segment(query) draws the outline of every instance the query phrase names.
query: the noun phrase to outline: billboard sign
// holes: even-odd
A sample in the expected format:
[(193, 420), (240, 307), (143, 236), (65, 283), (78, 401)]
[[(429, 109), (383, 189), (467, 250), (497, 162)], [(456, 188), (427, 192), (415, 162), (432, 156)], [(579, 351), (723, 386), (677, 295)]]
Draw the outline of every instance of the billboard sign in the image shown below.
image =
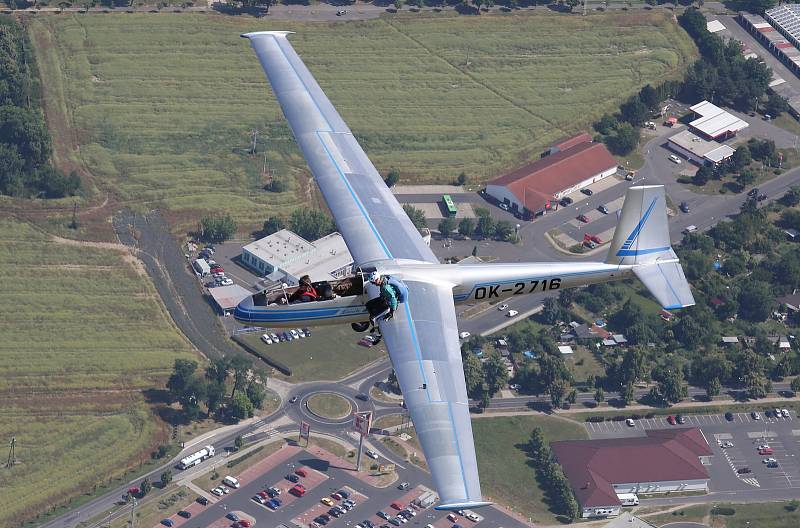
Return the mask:
[(301, 421), (300, 437), (305, 439), (308, 440), (310, 435), (310, 424), (307, 422), (303, 421), (302, 423)]
[(371, 427), (372, 417), (372, 411), (366, 411), (364, 412), (358, 412), (354, 413), (354, 431), (363, 435), (368, 435)]

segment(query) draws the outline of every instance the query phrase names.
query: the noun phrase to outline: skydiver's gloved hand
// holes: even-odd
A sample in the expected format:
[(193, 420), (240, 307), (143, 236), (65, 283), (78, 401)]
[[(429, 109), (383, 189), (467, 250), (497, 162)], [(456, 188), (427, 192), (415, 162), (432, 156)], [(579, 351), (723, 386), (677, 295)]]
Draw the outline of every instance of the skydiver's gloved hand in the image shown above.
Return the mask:
[(394, 311), (391, 307), (389, 308), (388, 309), (388, 313), (384, 318), (384, 320), (389, 320), (393, 318)]

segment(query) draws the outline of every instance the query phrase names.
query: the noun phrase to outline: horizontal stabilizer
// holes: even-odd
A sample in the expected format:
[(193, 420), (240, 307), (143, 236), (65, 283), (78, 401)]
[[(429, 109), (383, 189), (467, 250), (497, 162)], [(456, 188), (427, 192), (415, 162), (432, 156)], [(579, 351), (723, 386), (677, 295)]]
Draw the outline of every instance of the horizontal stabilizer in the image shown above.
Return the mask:
[(647, 264), (634, 267), (633, 272), (662, 306), (666, 309), (675, 309), (694, 305), (695, 301), (681, 266), (676, 259), (659, 263)]
[(481, 507), (488, 506), (493, 504), (492, 502), (480, 501), (466, 501), (464, 502), (459, 502), (443, 503), (436, 506), (435, 507), (436, 510), (451, 510), (473, 509)]

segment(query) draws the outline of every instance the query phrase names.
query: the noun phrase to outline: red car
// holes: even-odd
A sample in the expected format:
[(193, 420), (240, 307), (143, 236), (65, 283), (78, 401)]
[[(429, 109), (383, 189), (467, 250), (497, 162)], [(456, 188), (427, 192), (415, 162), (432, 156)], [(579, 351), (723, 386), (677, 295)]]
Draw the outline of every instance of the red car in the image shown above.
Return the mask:
[(290, 489), (290, 493), (299, 497), (302, 497), (306, 492), (306, 491), (305, 487), (301, 484), (296, 484), (295, 486)]
[(676, 424), (676, 420), (673, 415), (669, 415), (667, 419), (667, 420), (670, 425), (674, 425)]
[(331, 498), (332, 498), (335, 500), (341, 500), (343, 497), (337, 492), (335, 492), (331, 494)]
[(589, 220), (587, 216), (582, 214), (577, 217), (577, 218), (580, 222), (587, 223), (589, 222)]
[(212, 274), (215, 273), (224, 273), (224, 269), (220, 266), (216, 266), (212, 268), (210, 270)]
[(774, 453), (773, 449), (768, 447), (768, 448), (763, 449), (759, 450), (759, 454), (763, 456), (764, 455), (773, 455)]
[(242, 519), (238, 521), (238, 526), (241, 528), (250, 528), (251, 526), (251, 522), (245, 519)]
[(307, 472), (304, 468), (300, 468), (295, 471), (295, 474), (301, 477), (305, 477), (304, 478), (308, 476)]

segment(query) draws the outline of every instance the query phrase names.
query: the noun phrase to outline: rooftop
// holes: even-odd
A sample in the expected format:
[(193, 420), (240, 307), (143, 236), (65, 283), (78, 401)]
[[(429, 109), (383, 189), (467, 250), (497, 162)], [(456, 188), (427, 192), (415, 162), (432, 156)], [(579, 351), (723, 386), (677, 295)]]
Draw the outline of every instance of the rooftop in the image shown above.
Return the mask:
[(785, 4), (766, 10), (765, 15), (767, 19), (771, 21), (788, 35), (796, 39), (800, 39), (800, 5), (796, 4)]
[(592, 136), (587, 133), (579, 133), (579, 134), (566, 138), (560, 140), (552, 145), (551, 148), (561, 151), (567, 150), (573, 147), (582, 143), (588, 143), (592, 142)]
[(215, 302), (222, 311), (233, 309), (243, 300), (253, 294), (243, 287), (237, 284), (233, 285), (213, 287), (208, 289), (209, 293)]
[(284, 229), (244, 246), (244, 250), (254, 255), (258, 258), (295, 277), (307, 274), (311, 277), (312, 281), (329, 280), (334, 278), (330, 273), (345, 267), (354, 262), (342, 237), (339, 233), (333, 233), (319, 239), (313, 243), (288, 230)]
[(528, 164), (489, 182), (490, 185), (506, 186), (523, 204), (530, 211), (539, 210), (558, 193), (587, 179), (617, 166), (617, 162), (602, 143), (580, 142), (580, 143)]
[(581, 440), (552, 442), (551, 447), (571, 484), (582, 507), (610, 506), (621, 504), (612, 484), (708, 479), (709, 475), (699, 458), (713, 454), (699, 428), (677, 429), (648, 430), (645, 437), (615, 438), (599, 440)]
[(717, 137), (729, 132), (735, 133), (749, 126), (747, 122), (720, 108), (708, 101), (703, 101), (689, 108), (694, 112), (702, 116), (689, 123), (689, 126), (698, 130), (709, 137)]
[(709, 141), (702, 138), (693, 133), (689, 130), (684, 130), (668, 138), (668, 141), (684, 149), (701, 158), (717, 163), (731, 156), (736, 151), (728, 145), (722, 145), (714, 141)]

